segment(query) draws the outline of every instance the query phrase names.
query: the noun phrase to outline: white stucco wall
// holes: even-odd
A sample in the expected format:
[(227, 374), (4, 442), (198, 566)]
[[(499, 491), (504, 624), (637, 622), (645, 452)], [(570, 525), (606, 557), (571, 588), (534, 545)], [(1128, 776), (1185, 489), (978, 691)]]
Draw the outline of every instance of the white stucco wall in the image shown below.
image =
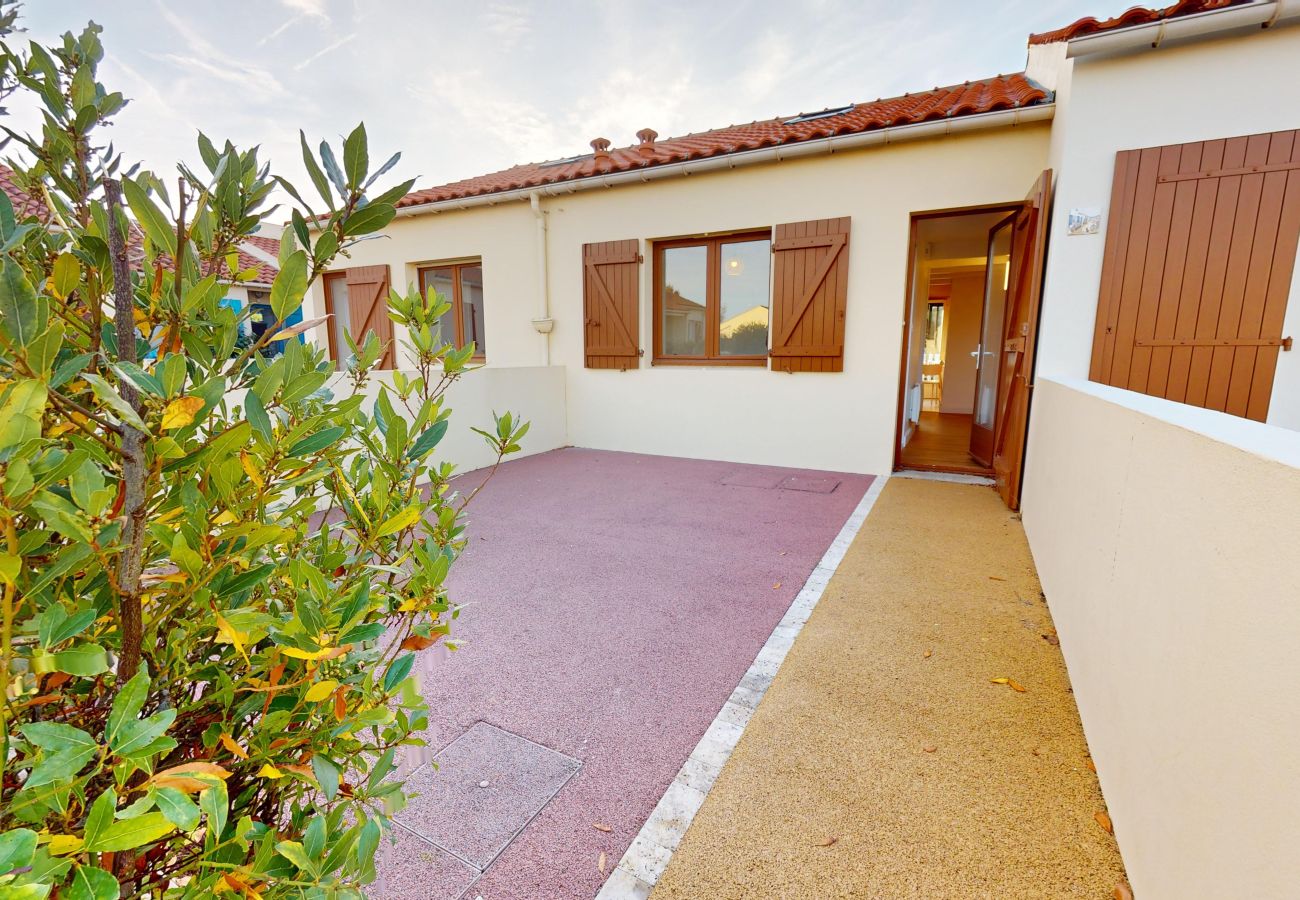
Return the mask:
[[(1300, 128), (1300, 81), (1283, 73), (1294, 72), (1300, 57), (1300, 25), (1281, 25), (1265, 32), (1255, 28), (1214, 39), (1104, 57), (1086, 57), (1066, 62), (1057, 86), (1057, 113), (1052, 126), (1051, 165), (1058, 174), (1038, 352), (1039, 373), (1086, 377), (1088, 372), (1116, 151)], [(1300, 352), (1280, 353), (1269, 422), (1300, 429)], [(1073, 207), (1097, 207), (1103, 212), (1102, 233), (1086, 236), (1066, 235), (1067, 213)], [(1300, 291), (1292, 289), (1286, 334), (1296, 334), (1300, 321)]]
[[(909, 214), (918, 211), (1021, 199), (1046, 163), (1048, 128), (1029, 126), (894, 146), (626, 188), (576, 194), (552, 202), (550, 217), (552, 309), (557, 321), (552, 350), (569, 371), (570, 443), (581, 446), (881, 474), (892, 469), (907, 261)], [(629, 372), (582, 368), (581, 244), (623, 238), (648, 239), (751, 228), (839, 216), (851, 216), (844, 372), (783, 374), (760, 368), (652, 366), (651, 267), (648, 245), (642, 270), (641, 344), (647, 351), (640, 368)]]
[(1212, 900), (1229, 897), (1275, 900), (1294, 898), (1300, 881), (1300, 659), (1294, 640), (1300, 633), (1300, 544), (1296, 529), (1300, 497), (1300, 433), (1084, 381), (1038, 376), (1022, 518), (1061, 642), (1085, 730), (1134, 893), (1144, 900)]
[[(910, 212), (1021, 199), (1046, 163), (1048, 126), (1034, 124), (687, 177), (576, 193), (542, 200), (548, 223), (547, 266), (554, 331), (549, 342), (550, 363), (566, 369), (567, 443), (587, 447), (860, 472), (888, 473), (892, 460)], [(784, 375), (764, 368), (654, 367), (649, 359), (652, 337), (650, 239), (767, 227), (782, 223), (842, 216), (852, 217), (844, 373)], [(395, 282), (414, 281), (418, 263), (476, 257), (483, 259), (488, 369), (540, 365), (548, 343), (531, 325), (541, 308), (537, 263), (539, 244), (535, 219), (527, 202), (513, 201), (501, 205), (399, 218), (385, 232), (385, 239), (363, 242), (341, 266), (388, 263)], [(639, 369), (626, 372), (584, 369), (581, 244), (627, 238), (643, 241), (640, 344), (647, 352)], [(322, 287), (314, 286), (307, 302), (307, 317), (323, 313)]]

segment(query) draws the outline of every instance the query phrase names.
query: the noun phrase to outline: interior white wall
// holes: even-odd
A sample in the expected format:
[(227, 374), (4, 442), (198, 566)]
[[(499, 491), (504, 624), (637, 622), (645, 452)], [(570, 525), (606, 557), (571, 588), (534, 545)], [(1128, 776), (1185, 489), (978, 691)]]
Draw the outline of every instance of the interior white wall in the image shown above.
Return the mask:
[(1233, 897), (1279, 900), (1294, 897), (1300, 876), (1300, 751), (1300, 657), (1293, 646), (1300, 631), (1300, 543), (1296, 536), (1296, 510), (1300, 508), (1300, 433), (1102, 385), (1038, 375), (1022, 519), (1061, 642), (1082, 720), (1134, 893), (1145, 900), (1188, 900)]
[(982, 273), (960, 273), (952, 276), (952, 291), (945, 305), (945, 320), (948, 334), (945, 354), (944, 385), (940, 412), (968, 414), (973, 412), (976, 374), (976, 360), (973, 355), (978, 345), (983, 301), (984, 277)]
[[(1280, 25), (1264, 32), (1257, 29), (1211, 40), (1102, 57), (1085, 57), (1066, 62), (1061, 69), (1051, 147), (1052, 167), (1058, 172), (1036, 368), (1040, 374), (1086, 377), (1089, 367), (1115, 156), (1121, 150), (1290, 129), (1300, 126), (1300, 81), (1279, 74), (1293, 71), (1300, 56), (1300, 26)], [(1300, 362), (1295, 352), (1280, 354), (1274, 396), (1300, 397)], [(1073, 207), (1096, 207), (1102, 211), (1102, 233), (1086, 236), (1066, 235), (1067, 212)], [(1281, 401), (1268, 420), (1294, 427), (1297, 401)], [(1300, 294), (1293, 290), (1287, 311), (1293, 331)]]

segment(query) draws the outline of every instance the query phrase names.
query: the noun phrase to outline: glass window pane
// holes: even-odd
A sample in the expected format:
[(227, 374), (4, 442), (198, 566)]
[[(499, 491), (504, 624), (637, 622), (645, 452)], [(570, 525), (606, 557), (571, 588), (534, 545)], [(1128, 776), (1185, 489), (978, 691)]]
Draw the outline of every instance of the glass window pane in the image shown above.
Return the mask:
[(707, 269), (708, 249), (703, 246), (666, 248), (663, 252), (663, 292), (660, 298), (662, 349), (665, 356), (703, 356), (705, 352), (705, 335), (707, 288)]
[(337, 352), (337, 359), (344, 364), (350, 361), (352, 355), (346, 337), (351, 331), (349, 295), (345, 275), (327, 276), (325, 283), (328, 301), (328, 310), (332, 315), (331, 323)]
[(476, 348), (475, 356), (486, 356), (485, 339), (483, 291), (483, 271), (481, 265), (460, 267), (462, 314), (462, 321), (464, 330), (463, 346), (473, 342)]
[(721, 244), (721, 251), (719, 348), (721, 355), (765, 355), (768, 351), (768, 332), (770, 297), (770, 273), (771, 253), (768, 239)]
[(1009, 221), (992, 236), (989, 246), (986, 273), (986, 285), (977, 369), (977, 385), (974, 424), (991, 430), (995, 424), (996, 414), (998, 365), (1000, 361), (1007, 290), (1011, 260), (1010, 255), (1013, 223)]
[[(444, 301), (450, 304), (454, 302), (454, 267), (449, 267), (420, 269), (421, 291), (426, 297), (431, 290)], [(438, 326), (434, 329), (434, 337), (441, 344), (450, 344), (458, 347), (455, 334), (454, 310), (450, 309), (440, 317)]]

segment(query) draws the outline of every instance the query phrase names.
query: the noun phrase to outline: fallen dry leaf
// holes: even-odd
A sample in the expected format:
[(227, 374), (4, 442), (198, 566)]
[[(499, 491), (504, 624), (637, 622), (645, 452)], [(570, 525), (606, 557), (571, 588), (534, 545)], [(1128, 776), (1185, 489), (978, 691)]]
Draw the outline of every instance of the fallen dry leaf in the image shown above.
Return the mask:
[(780, 589), (782, 585), (782, 582), (778, 581), (774, 583), (773, 588), (775, 590)]
[(992, 576), (988, 576), (990, 580), (1000, 581), (1004, 581), (1008, 580), (1004, 577), (998, 576), (994, 576), (990, 575)]
[(610, 833), (613, 829), (609, 825), (602, 823), (593, 823), (592, 827), (599, 831), (606, 833)]
[(1098, 772), (1094, 761), (1090, 757), (1085, 760), (1087, 767), (1094, 773)]
[(1130, 887), (1125, 883), (1120, 883), (1114, 888), (1113, 895), (1114, 900), (1134, 900), (1134, 895)]
[(1109, 834), (1113, 834), (1113, 827), (1112, 822), (1107, 813), (1099, 811), (1094, 814), (1094, 818), (1101, 828)]
[(825, 839), (816, 845), (820, 847), (829, 847), (834, 845), (839, 839), (835, 836), (830, 836)]
[(989, 680), (992, 682), (990, 683), (1006, 685), (1018, 692), (1026, 692), (1027, 689), (1014, 680), (1007, 677), (996, 677)]
[(1060, 642), (1058, 636), (1054, 633), (1046, 633), (1042, 635), (1044, 640), (1053, 646), (1059, 646)]
[(933, 753), (937, 751), (937, 746), (933, 745), (927, 745), (922, 748), (926, 753)]
[(923, 654), (923, 658), (927, 658), (927, 659), (931, 657), (933, 653), (932, 649), (926, 649)]
[(606, 853), (602, 851), (599, 856), (597, 864), (599, 872), (603, 875), (606, 869), (607, 859)]

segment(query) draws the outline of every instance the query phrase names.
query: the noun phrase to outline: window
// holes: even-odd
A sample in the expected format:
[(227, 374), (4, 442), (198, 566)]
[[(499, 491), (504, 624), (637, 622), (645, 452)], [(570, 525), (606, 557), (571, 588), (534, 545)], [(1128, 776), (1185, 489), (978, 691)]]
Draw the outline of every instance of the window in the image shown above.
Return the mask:
[(334, 272), (323, 275), (325, 306), (326, 313), (331, 316), (328, 329), (330, 356), (336, 361), (344, 363), (352, 357), (346, 337), (351, 331), (349, 293), (346, 272)]
[(767, 360), (770, 301), (771, 242), (768, 233), (752, 233), (701, 239), (662, 242), (655, 245), (655, 363), (663, 364), (765, 365)]
[(429, 266), (419, 268), (420, 291), (426, 295), (431, 289), (450, 302), (452, 307), (440, 320), (441, 341), (460, 349), (473, 342), (475, 349), (473, 359), (484, 360), (486, 353), (484, 318), (483, 269), (480, 261)]

